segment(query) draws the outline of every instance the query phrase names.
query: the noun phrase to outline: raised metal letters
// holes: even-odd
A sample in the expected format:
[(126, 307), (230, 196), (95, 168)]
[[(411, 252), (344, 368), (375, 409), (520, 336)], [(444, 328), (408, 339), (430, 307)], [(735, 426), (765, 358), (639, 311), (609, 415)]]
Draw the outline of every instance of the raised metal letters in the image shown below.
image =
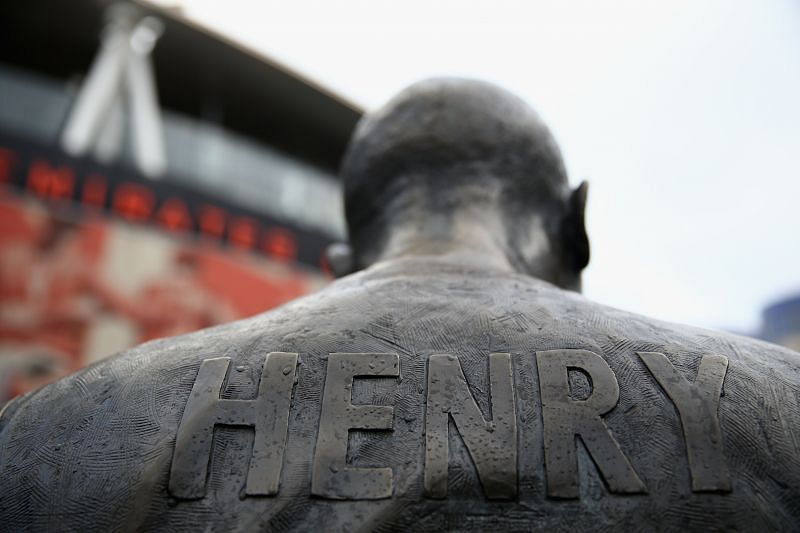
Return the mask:
[(723, 444), (718, 413), (721, 391), (728, 364), (727, 358), (720, 355), (706, 355), (702, 358), (695, 381), (691, 384), (679, 373), (664, 354), (653, 352), (637, 352), (641, 359), (674, 404), (679, 414), (683, 430), (692, 482), (692, 490), (697, 492), (712, 491), (731, 491), (731, 484), (723, 450)]
[[(586, 350), (565, 349), (536, 352), (544, 426), (544, 448), (548, 496), (563, 498), (579, 498), (579, 478), (575, 436), (580, 437), (606, 482), (610, 491), (617, 493), (644, 493), (646, 489), (601, 417), (615, 407), (619, 398), (619, 386), (611, 369), (601, 356)], [(571, 368), (580, 369), (589, 375), (592, 386), (592, 394), (586, 400), (575, 400), (571, 398), (567, 370)]]
[(430, 356), (428, 366), (428, 383), (425, 425), (426, 429), (426, 449), (424, 475), (424, 484), (426, 496), (443, 499), (447, 494), (449, 447), (449, 417), (453, 420), (475, 465), (486, 496), (491, 499), (514, 499), (517, 491), (517, 442), (513, 379), (510, 355), (506, 353), (494, 353), (489, 356), (492, 420), (486, 422), (471, 393), (460, 363), (455, 356), (439, 354)]
[(391, 468), (366, 468), (349, 466), (346, 461), (349, 429), (379, 430), (392, 428), (394, 410), (393, 406), (365, 405), (355, 405), (351, 404), (353, 378), (361, 376), (395, 377), (399, 375), (399, 358), (397, 354), (379, 353), (330, 353), (328, 362), (318, 437), (315, 453), (311, 492), (316, 495), (334, 499), (377, 499), (391, 497), (393, 488), (393, 474)]
[(221, 399), (220, 395), (230, 363), (230, 358), (207, 359), (202, 362), (179, 426), (169, 480), (169, 491), (175, 498), (190, 499), (202, 498), (205, 493), (205, 485), (212, 444), (214, 425), (255, 426), (255, 436), (245, 490), (247, 495), (272, 495), (278, 492), (287, 432), (288, 418), (297, 360), (297, 353), (272, 352), (266, 356), (257, 398), (253, 400)]

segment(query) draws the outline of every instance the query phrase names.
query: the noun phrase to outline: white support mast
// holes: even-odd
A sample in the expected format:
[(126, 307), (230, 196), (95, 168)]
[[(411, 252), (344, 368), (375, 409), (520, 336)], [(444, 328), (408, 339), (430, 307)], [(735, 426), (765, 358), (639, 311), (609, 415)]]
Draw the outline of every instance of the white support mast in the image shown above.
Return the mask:
[(167, 166), (161, 119), (150, 54), (163, 30), (163, 24), (152, 16), (141, 17), (135, 6), (120, 4), (110, 7), (107, 13), (109, 22), (103, 32), (101, 47), (79, 92), (64, 129), (61, 141), (64, 150), (73, 155), (93, 154), (102, 161), (108, 162), (117, 158), (121, 152), (125, 136), (124, 107), (127, 103), (133, 145), (134, 161), (138, 169), (148, 177), (157, 178), (164, 174)]

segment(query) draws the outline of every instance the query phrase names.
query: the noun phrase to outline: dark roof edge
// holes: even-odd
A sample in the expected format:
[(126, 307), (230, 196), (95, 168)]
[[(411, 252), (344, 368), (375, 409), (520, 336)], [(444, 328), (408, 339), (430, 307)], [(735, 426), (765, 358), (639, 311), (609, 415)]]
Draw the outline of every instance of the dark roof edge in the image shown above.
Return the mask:
[(147, 0), (131, 0), (137, 4), (146, 9), (156, 12), (162, 16), (170, 18), (229, 46), (263, 63), (292, 77), (341, 105), (361, 115), (365, 113), (365, 109), (346, 97), (326, 87), (319, 82), (274, 58), (263, 53), (250, 46), (183, 14), (180, 9), (172, 9)]

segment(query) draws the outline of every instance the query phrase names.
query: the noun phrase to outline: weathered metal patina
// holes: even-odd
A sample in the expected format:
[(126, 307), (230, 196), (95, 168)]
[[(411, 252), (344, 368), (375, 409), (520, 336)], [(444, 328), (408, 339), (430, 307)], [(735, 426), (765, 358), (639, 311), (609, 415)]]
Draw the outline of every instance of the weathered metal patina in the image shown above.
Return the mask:
[(524, 103), (496, 87), (473, 81), (444, 79), (419, 83), (361, 122), (343, 164), (350, 242), (331, 251), (331, 264), (343, 277), (320, 292), (253, 318), (180, 337), (151, 342), (111, 358), (11, 403), (0, 418), (0, 530), (344, 530), (696, 530), (707, 529), (794, 530), (800, 521), (800, 357), (795, 352), (747, 338), (656, 321), (593, 303), (575, 292), (590, 254), (582, 219), (587, 187), (569, 188), (557, 146), (544, 125)]

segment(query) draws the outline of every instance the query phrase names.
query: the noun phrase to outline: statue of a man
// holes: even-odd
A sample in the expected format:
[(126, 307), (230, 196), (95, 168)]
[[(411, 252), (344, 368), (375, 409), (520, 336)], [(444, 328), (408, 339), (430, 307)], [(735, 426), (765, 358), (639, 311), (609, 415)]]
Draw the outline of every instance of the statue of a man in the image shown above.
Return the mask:
[(660, 322), (593, 303), (579, 295), (581, 272), (590, 258), (584, 224), (585, 184), (571, 191), (557, 145), (537, 115), (519, 99), (490, 84), (444, 78), (414, 85), (360, 123), (342, 165), (350, 242), (330, 255), (333, 266), (343, 277), (317, 293), (253, 318), (183, 336), (151, 342), (103, 361), (11, 403), (0, 417), (0, 528), (7, 530), (400, 530), (598, 530), (711, 529), (788, 530), (800, 525), (800, 356), (795, 352), (743, 337)]

